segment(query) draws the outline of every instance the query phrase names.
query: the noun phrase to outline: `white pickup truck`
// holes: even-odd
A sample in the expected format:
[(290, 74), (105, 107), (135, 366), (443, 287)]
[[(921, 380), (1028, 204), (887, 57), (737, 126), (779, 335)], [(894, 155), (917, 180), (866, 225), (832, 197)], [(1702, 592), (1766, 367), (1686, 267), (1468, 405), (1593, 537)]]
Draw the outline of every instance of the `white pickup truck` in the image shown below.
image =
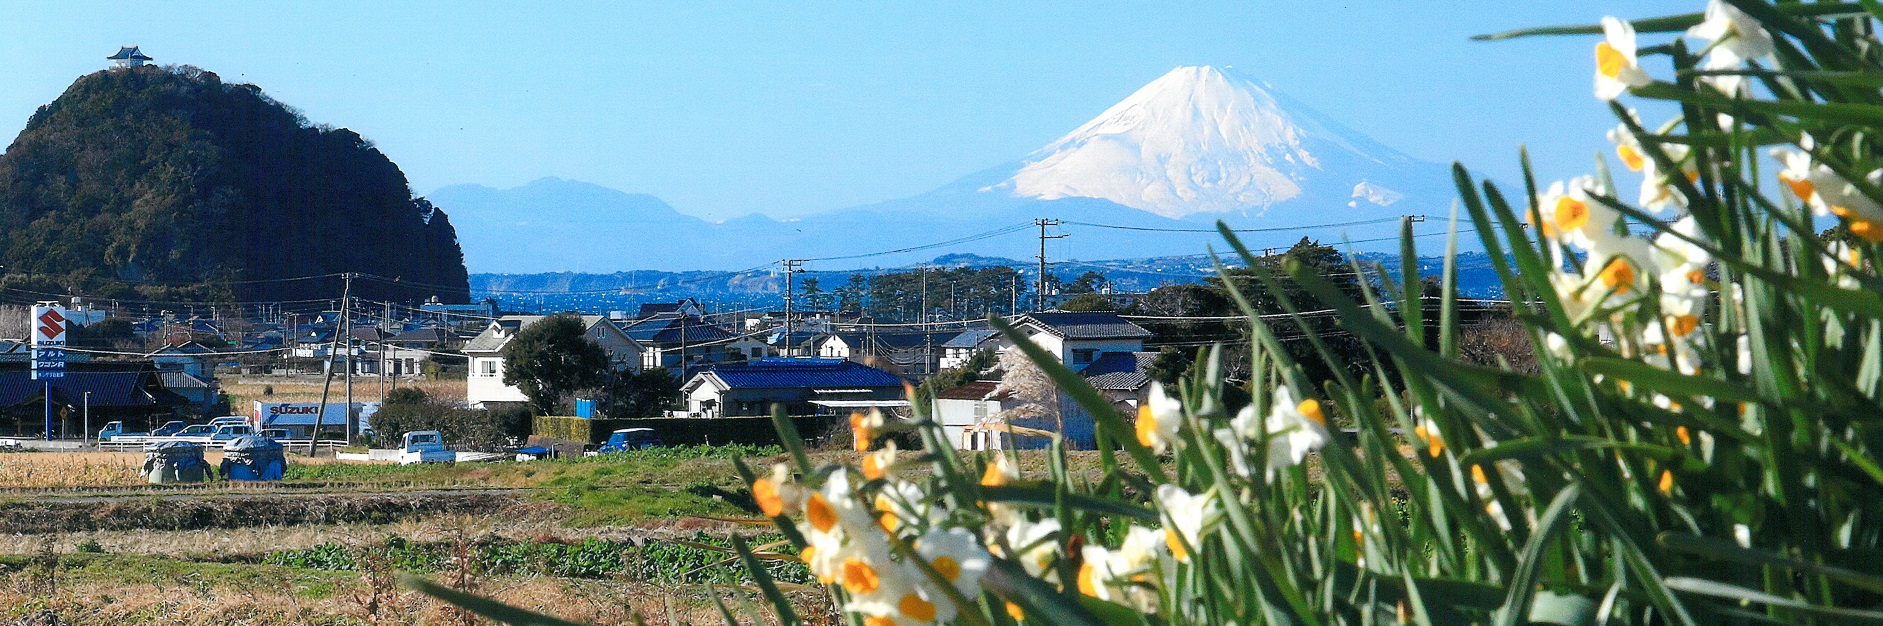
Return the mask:
[(441, 433), (437, 431), (414, 431), (405, 433), (398, 460), (400, 465), (407, 465), (425, 463), (448, 463), (456, 461), (457, 454), (445, 447)]

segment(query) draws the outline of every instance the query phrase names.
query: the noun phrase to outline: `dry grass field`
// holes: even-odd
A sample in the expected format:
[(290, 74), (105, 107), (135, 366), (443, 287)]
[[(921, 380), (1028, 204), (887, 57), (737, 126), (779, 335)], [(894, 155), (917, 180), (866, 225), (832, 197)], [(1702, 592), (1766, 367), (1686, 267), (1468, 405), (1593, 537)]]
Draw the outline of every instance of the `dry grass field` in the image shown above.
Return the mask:
[[(147, 483), (139, 473), (145, 458), (143, 452), (128, 451), (124, 452), (25, 452), (0, 454), (0, 489), (72, 489), (140, 486)], [(316, 465), (336, 463), (332, 458), (309, 458), (296, 456), (290, 462), (295, 464)], [(221, 463), (221, 451), (205, 451), (205, 460), (212, 466)]]
[[(319, 402), (322, 392), (323, 376), (231, 376), (224, 379), (222, 389), (231, 396), (231, 405), (239, 414), (251, 410), (253, 401), (274, 402)], [(465, 399), (465, 380), (461, 377), (449, 377), (436, 380), (408, 379), (393, 380), (370, 377), (355, 377), (353, 391), (355, 402), (375, 402), (380, 400), (384, 392), (396, 387), (419, 388), (429, 396), (460, 404)], [(331, 386), (329, 402), (344, 402), (344, 388), (341, 377), (336, 376)]]

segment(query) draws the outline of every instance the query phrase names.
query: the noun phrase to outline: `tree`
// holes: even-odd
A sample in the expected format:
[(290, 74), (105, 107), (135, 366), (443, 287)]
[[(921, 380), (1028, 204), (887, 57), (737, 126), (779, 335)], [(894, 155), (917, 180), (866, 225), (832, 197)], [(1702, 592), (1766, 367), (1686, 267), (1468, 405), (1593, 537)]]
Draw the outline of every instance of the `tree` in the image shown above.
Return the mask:
[(651, 368), (638, 372), (620, 372), (614, 376), (607, 389), (605, 412), (612, 418), (627, 418), (655, 417), (675, 404), (681, 391), (682, 381), (666, 368)]
[(535, 409), (544, 414), (552, 414), (567, 403), (568, 397), (577, 391), (599, 387), (606, 381), (610, 368), (608, 357), (599, 344), (587, 336), (582, 319), (574, 315), (551, 315), (522, 328), (503, 350), (505, 384), (517, 386), (527, 396)]
[(1069, 294), (1086, 294), (1097, 293), (1108, 281), (1104, 275), (1096, 271), (1087, 271), (1065, 287), (1062, 293)]
[(834, 291), (837, 298), (837, 307), (840, 312), (851, 313), (859, 313), (863, 310), (869, 291), (868, 279), (861, 274), (853, 273), (848, 279), (845, 285), (837, 287)]
[(823, 310), (831, 298), (819, 287), (819, 280), (815, 277), (805, 277), (801, 282), (801, 294), (809, 309), (816, 311)]
[(1116, 308), (1107, 295), (1098, 293), (1082, 293), (1071, 298), (1061, 304), (1060, 309), (1066, 311), (1114, 311)]

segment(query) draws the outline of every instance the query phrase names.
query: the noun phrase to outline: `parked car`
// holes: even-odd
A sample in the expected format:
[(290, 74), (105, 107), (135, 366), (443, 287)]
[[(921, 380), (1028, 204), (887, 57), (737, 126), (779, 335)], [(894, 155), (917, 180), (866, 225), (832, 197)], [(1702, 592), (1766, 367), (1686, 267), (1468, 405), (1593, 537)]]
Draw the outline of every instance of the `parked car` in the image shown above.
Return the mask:
[(11, 438), (0, 438), (0, 451), (16, 451), (23, 448), (22, 442), (17, 439)]
[(648, 448), (663, 447), (665, 443), (649, 428), (630, 428), (613, 431), (607, 441), (602, 444), (599, 451), (605, 453)]
[(403, 444), (400, 449), (399, 464), (404, 465), (427, 463), (454, 462), (456, 458), (456, 453), (446, 448), (443, 442), (442, 433), (438, 431), (415, 431), (404, 433)]
[(247, 417), (243, 416), (224, 416), (212, 419), (209, 424), (214, 426), (231, 425), (245, 425), (250, 424), (251, 420)]
[(173, 436), (189, 426), (186, 422), (179, 420), (171, 420), (151, 432), (150, 437)]
[(255, 434), (253, 427), (245, 424), (235, 425), (226, 424), (222, 425), (200, 424), (190, 426), (177, 434), (174, 438), (180, 440), (204, 444), (224, 442), (243, 435)]
[(139, 437), (146, 436), (146, 433), (136, 432), (125, 432), (122, 421), (110, 421), (98, 432), (98, 439), (102, 442), (109, 442), (118, 437)]

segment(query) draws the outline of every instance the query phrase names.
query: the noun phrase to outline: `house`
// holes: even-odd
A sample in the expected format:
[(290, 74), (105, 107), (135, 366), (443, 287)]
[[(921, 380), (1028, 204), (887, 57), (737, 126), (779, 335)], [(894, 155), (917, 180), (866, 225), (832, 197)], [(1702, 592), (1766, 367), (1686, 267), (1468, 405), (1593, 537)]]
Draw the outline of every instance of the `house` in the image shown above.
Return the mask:
[[(503, 383), (504, 369), (502, 350), (519, 331), (546, 318), (539, 315), (506, 315), (495, 320), (481, 333), (465, 344), (463, 351), (470, 361), (470, 369), (467, 376), (466, 403), (475, 408), (486, 408), (489, 403), (518, 403), (529, 401), (519, 388)], [(616, 371), (642, 369), (644, 347), (603, 316), (585, 315), (580, 317), (588, 336), (600, 345)]]
[(159, 370), (158, 375), (164, 388), (187, 400), (190, 406), (199, 413), (205, 414), (216, 405), (219, 398), (219, 382), (213, 378), (206, 379), (182, 370)]
[(989, 417), (1003, 410), (1002, 401), (1010, 399), (1010, 394), (994, 395), (998, 381), (974, 381), (955, 388), (936, 394), (932, 409), (935, 421), (943, 428), (946, 439), (962, 450), (992, 450), (1003, 449), (1001, 434), (991, 427)]
[(49, 393), (55, 416), (54, 432), (76, 437), (81, 431), (94, 431), (108, 421), (122, 420), (130, 430), (146, 430), (174, 416), (191, 402), (166, 388), (154, 363), (150, 361), (129, 361), (69, 363), (65, 378), (49, 380), (32, 380), (29, 364), (22, 362), (0, 362), (0, 436), (44, 436), (44, 408)]
[(942, 352), (937, 366), (942, 370), (953, 370), (964, 366), (974, 353), (995, 346), (993, 339), (999, 335), (998, 331), (987, 329), (970, 329), (959, 333), (942, 344)]
[(164, 347), (148, 355), (160, 371), (180, 371), (197, 378), (213, 379), (216, 350), (194, 341)]
[[(1142, 341), (1150, 333), (1111, 313), (1066, 313), (1050, 312), (1025, 316), (1015, 325), (1049, 352), (1059, 356), (1124, 415), (1134, 415), (1149, 389), (1151, 368), (1160, 354), (1142, 350)], [(1081, 405), (1061, 391), (1045, 413), (1010, 417), (999, 413), (1019, 405), (1010, 397), (989, 397), (997, 383), (979, 382), (937, 394), (933, 409), (936, 420), (944, 426), (954, 444), (965, 449), (1035, 448), (1050, 445), (1050, 439), (1011, 432), (1007, 426), (1058, 433), (1071, 449), (1090, 449), (1096, 445), (1096, 418)], [(1004, 341), (999, 336), (989, 336), (973, 345), (991, 345)]]
[(683, 317), (701, 318), (706, 314), (703, 308), (695, 299), (685, 298), (671, 303), (645, 303), (641, 304), (635, 319), (646, 319), (658, 316)]
[(880, 367), (892, 367), (900, 373), (919, 378), (925, 378), (935, 374), (941, 350), (940, 346), (956, 334), (952, 332), (919, 332), (869, 332), (835, 333), (816, 339), (814, 353), (819, 358), (834, 358), (847, 359)]
[(768, 414), (774, 404), (781, 404), (789, 415), (806, 415), (841, 412), (873, 407), (880, 408), (906, 407), (903, 379), (885, 371), (847, 360), (803, 358), (767, 358), (743, 364), (720, 364), (688, 378), (681, 388), (691, 417), (752, 416)]
[[(1142, 352), (1144, 340), (1153, 336), (1149, 331), (1111, 312), (1065, 312), (1053, 311), (1031, 313), (1018, 318), (1014, 324), (1033, 342), (1056, 356), (1069, 367), (1077, 371), (1098, 360), (1105, 352)], [(1014, 345), (1003, 337), (998, 339), (1003, 350)]]
[[(713, 363), (763, 358), (767, 355), (767, 346), (755, 337), (738, 335), (716, 325), (710, 324), (698, 317), (663, 313), (631, 323), (623, 328), (624, 332), (644, 346), (643, 368), (662, 367), (677, 370), (684, 364)], [(645, 312), (649, 305), (642, 305)]]
[(802, 357), (816, 354), (816, 342), (829, 333), (821, 330), (809, 330), (802, 328), (787, 333), (782, 326), (772, 329), (767, 337), (768, 354), (779, 357)]

